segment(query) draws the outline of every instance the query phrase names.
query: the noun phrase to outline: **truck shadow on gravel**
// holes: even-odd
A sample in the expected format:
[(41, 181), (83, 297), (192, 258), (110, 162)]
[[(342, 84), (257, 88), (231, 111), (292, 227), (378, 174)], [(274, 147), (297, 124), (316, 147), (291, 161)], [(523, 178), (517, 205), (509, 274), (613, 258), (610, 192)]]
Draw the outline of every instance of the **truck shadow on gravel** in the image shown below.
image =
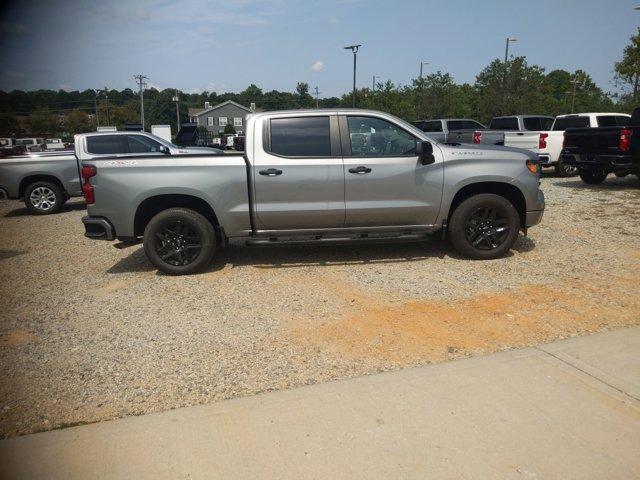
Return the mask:
[[(291, 268), (310, 266), (378, 265), (388, 263), (413, 262), (436, 258), (444, 259), (446, 257), (462, 261), (471, 261), (458, 255), (449, 244), (437, 235), (425, 242), (388, 244), (294, 247), (279, 246), (267, 247), (245, 247), (240, 244), (234, 244), (219, 250), (213, 262), (203, 273), (215, 272), (230, 266), (231, 268), (247, 266), (264, 269)], [(106, 271), (112, 274), (155, 271), (155, 267), (146, 258), (143, 248), (138, 248)], [(535, 249), (535, 243), (531, 238), (520, 235), (512, 250), (521, 253), (525, 253)], [(504, 258), (512, 257), (514, 252), (509, 252)], [(157, 275), (166, 275), (158, 271)]]
[[(59, 212), (53, 214), (54, 216), (68, 212), (82, 210), (86, 210), (86, 204), (83, 202), (75, 202), (73, 203), (67, 203), (61, 207)], [(10, 211), (4, 215), (6, 218), (15, 217), (32, 216), (34, 217), (38, 216), (30, 211), (25, 207)]]
[(612, 191), (635, 190), (640, 191), (640, 181), (635, 177), (622, 179), (614, 178), (605, 180), (602, 184), (594, 185), (586, 184), (580, 180), (576, 180), (560, 182), (554, 182), (553, 185), (558, 187), (578, 189), (581, 190)]

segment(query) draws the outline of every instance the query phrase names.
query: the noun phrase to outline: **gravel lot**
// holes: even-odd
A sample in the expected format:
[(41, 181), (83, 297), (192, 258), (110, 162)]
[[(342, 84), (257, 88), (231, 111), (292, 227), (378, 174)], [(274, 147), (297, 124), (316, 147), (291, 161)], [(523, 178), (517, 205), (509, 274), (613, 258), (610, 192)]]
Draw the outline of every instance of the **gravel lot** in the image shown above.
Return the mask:
[(236, 246), (226, 249), (206, 273), (189, 277), (171, 277), (157, 274), (146, 260), (140, 246), (118, 251), (108, 243), (85, 240), (80, 219), (85, 210), (82, 201), (70, 201), (63, 213), (46, 217), (29, 216), (20, 202), (0, 202), (0, 365), (3, 377), (0, 386), (0, 436), (6, 437), (71, 425), (163, 410), (484, 353), (640, 323), (640, 190), (637, 177), (610, 178), (600, 187), (585, 186), (579, 179), (562, 179), (546, 176), (542, 179), (548, 207), (542, 224), (520, 239), (511, 257), (483, 262), (459, 259), (438, 237), (427, 243), (377, 246), (251, 249)]

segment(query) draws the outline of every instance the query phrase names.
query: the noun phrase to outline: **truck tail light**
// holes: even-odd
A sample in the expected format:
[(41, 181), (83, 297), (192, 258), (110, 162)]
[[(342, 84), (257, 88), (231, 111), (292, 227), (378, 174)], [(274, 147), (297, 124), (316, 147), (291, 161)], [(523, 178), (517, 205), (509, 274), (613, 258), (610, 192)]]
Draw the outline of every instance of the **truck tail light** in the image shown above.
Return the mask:
[(87, 204), (91, 204), (95, 203), (94, 187), (90, 184), (90, 178), (97, 174), (97, 170), (95, 166), (91, 165), (83, 165), (81, 170), (82, 184), (82, 190)]
[(482, 132), (478, 131), (475, 131), (473, 134), (473, 143), (476, 144), (480, 144), (481, 142)]
[(546, 133), (540, 133), (539, 138), (539, 147), (537, 148), (542, 149), (547, 148), (547, 143), (546, 138), (547, 140), (548, 134)]
[(628, 151), (630, 148), (630, 139), (632, 132), (629, 128), (624, 128), (620, 130), (620, 131), (618, 147), (620, 151)]

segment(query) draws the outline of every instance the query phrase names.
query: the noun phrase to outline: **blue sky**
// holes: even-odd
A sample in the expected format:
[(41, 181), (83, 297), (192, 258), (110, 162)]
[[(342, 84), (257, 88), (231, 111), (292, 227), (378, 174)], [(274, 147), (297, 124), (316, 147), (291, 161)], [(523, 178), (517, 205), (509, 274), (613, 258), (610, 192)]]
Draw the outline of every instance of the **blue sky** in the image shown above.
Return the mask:
[(547, 68), (584, 69), (604, 90), (612, 90), (613, 62), (620, 58), (628, 39), (640, 24), (640, 11), (633, 10), (640, 0), (493, 1), (345, 0), (219, 0), (41, 1), (4, 2), (0, 23), (0, 89), (48, 89), (135, 88), (134, 74), (143, 73), (150, 78), (149, 84), (158, 88), (176, 87), (186, 91), (240, 91), (253, 82), (266, 91), (272, 89), (292, 91), (298, 81), (307, 81), (313, 89), (317, 84), (324, 97), (351, 91), (352, 55), (341, 47), (354, 43), (364, 44), (358, 55), (358, 86), (371, 85), (372, 74), (405, 85), (418, 75), (420, 60), (429, 61), (425, 71), (443, 70), (452, 74), (457, 82), (473, 82), (476, 74), (493, 59), (503, 57), (506, 35), (518, 38), (509, 51), (515, 55), (525, 55), (530, 62)]

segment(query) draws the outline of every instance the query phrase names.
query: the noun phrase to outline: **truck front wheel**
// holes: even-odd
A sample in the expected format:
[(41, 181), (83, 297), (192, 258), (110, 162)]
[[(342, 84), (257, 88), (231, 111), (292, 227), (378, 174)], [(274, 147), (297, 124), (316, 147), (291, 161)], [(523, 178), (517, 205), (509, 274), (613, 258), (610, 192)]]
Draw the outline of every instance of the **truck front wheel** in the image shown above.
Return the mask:
[(184, 208), (171, 208), (156, 214), (150, 221), (144, 231), (143, 243), (145, 252), (150, 262), (162, 272), (172, 275), (184, 275), (200, 272), (210, 264), (216, 249), (216, 237), (213, 225), (202, 215), (192, 210)]
[(32, 212), (39, 215), (53, 214), (60, 210), (60, 209), (65, 202), (66, 198), (62, 190), (56, 183), (45, 181), (38, 181), (28, 186), (24, 192), (24, 202), (27, 208)]
[(606, 178), (608, 174), (604, 169), (600, 168), (582, 168), (579, 173), (580, 177), (585, 183), (594, 185), (603, 183)]
[(478, 194), (466, 199), (454, 210), (449, 223), (449, 235), (454, 248), (463, 256), (474, 259), (493, 259), (502, 256), (511, 248), (517, 239), (520, 225), (520, 217), (514, 206), (504, 197), (493, 194)]

